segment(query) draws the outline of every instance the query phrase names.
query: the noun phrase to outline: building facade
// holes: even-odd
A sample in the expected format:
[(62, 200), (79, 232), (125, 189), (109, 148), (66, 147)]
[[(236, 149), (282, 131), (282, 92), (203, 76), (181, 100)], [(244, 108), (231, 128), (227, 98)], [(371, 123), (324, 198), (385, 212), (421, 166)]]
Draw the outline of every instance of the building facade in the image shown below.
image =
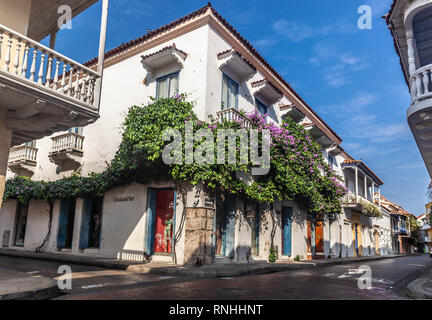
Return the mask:
[(430, 176), (432, 177), (432, 77), (432, 50), (430, 49), (432, 41), (432, 0), (394, 0), (390, 11), (386, 16), (388, 27), (394, 39), (396, 51), (400, 58), (402, 70), (404, 74), (407, 85), (411, 95), (411, 104), (407, 110), (407, 120), (424, 161)]
[[(108, 4), (108, 0), (103, 0), (103, 7), (100, 48), (102, 55), (98, 65), (91, 69), (55, 51), (54, 47), (61, 17), (58, 12), (66, 13), (67, 18), (72, 18), (96, 3), (98, 0), (68, 0), (64, 1), (40, 0), (20, 0), (14, 1), (0, 0), (0, 97), (1, 102), (0, 111), (0, 208), (2, 203), (7, 167), (12, 168), (19, 173), (34, 168), (37, 150), (30, 145), (21, 144), (62, 131), (74, 126), (83, 126), (93, 122), (99, 117), (99, 100), (102, 77), (103, 61)], [(39, 42), (50, 35), (50, 47), (44, 46)], [(12, 150), (13, 165), (8, 164), (10, 147), (17, 147)]]
[(431, 253), (432, 251), (432, 228), (430, 224), (430, 217), (432, 205), (432, 203), (430, 203), (425, 206), (426, 208), (426, 213), (418, 217), (417, 220), (421, 228), (420, 235), (420, 245), (425, 253)]
[[(189, 188), (184, 200), (173, 182), (144, 185), (134, 183), (109, 190), (102, 198), (64, 199), (55, 201), (51, 211), (46, 201), (33, 200), (26, 207), (11, 199), (6, 201), (0, 213), (0, 233), (3, 237), (3, 247), (19, 250), (35, 250), (48, 238), (43, 250), (60, 254), (88, 255), (137, 261), (144, 261), (151, 255), (153, 261), (175, 262), (179, 264), (205, 264), (215, 262), (248, 262), (256, 260), (267, 260), (272, 242), (277, 249), (279, 260), (333, 258), (369, 255), (383, 255), (392, 253), (390, 225), (390, 215), (386, 213), (379, 219), (365, 214), (363, 208), (373, 206), (380, 212), (380, 187), (383, 183), (363, 162), (354, 160), (340, 145), (342, 140), (311, 108), (268, 63), (210, 4), (199, 10), (110, 51), (105, 54), (104, 80), (101, 97), (100, 120), (84, 127), (76, 127), (29, 144), (37, 153), (33, 160), (35, 165), (27, 171), (14, 172), (14, 158), (10, 159), (8, 177), (23, 173), (35, 180), (55, 180), (78, 172), (83, 175), (103, 171), (114, 157), (121, 140), (121, 126), (129, 106), (148, 104), (152, 98), (170, 97), (178, 93), (186, 93), (195, 104), (194, 112), (204, 121), (211, 115), (221, 120), (243, 117), (239, 110), (248, 112), (257, 110), (268, 115), (268, 120), (280, 125), (284, 117), (289, 116), (305, 128), (321, 147), (324, 156), (346, 185), (349, 193), (344, 200), (344, 211), (330, 216), (312, 217), (293, 201), (277, 201), (270, 205), (245, 202), (233, 197), (220, 198), (206, 194), (200, 186)], [(96, 65), (97, 58), (85, 63), (90, 69)]]

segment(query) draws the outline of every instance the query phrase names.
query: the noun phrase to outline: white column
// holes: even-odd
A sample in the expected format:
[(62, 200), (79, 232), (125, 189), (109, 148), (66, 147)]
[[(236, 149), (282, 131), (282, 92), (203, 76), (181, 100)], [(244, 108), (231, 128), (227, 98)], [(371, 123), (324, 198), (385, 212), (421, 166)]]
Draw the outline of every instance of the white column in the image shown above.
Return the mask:
[(416, 70), (415, 55), (415, 48), (414, 39), (412, 35), (407, 35), (408, 54), (409, 72), (411, 76)]
[(7, 168), (8, 161), (11, 144), (12, 134), (12, 130), (6, 128), (6, 109), (0, 107), (0, 207), (1, 209), (5, 185)]
[(365, 173), (364, 176), (364, 196), (367, 200), (367, 177)]
[(381, 208), (381, 190), (379, 185), (378, 187), (378, 193), (379, 205)]
[(107, 22), (108, 18), (109, 0), (103, 0), (102, 9), (102, 13), (101, 26), (100, 35), (99, 50), (97, 70), (101, 77), (97, 80), (96, 84), (95, 101), (99, 110), (100, 106), (100, 101), (102, 86), (104, 63), (105, 54), (106, 40)]
[(356, 197), (356, 201), (357, 203), (359, 199), (358, 198), (358, 168), (356, 165), (355, 170), (355, 191)]

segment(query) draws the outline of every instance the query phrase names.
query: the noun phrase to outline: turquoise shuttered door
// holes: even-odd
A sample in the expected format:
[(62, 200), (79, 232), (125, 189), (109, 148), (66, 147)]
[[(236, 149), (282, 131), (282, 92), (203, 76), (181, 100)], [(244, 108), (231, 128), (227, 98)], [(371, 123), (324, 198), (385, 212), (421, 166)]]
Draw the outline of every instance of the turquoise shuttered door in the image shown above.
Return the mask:
[(61, 202), (60, 214), (59, 221), (59, 225), (57, 241), (57, 247), (60, 248), (64, 248), (66, 245), (66, 236), (68, 220), (68, 216), (70, 209), (70, 200), (68, 199), (62, 199)]
[(91, 220), (91, 215), (93, 208), (93, 199), (92, 197), (88, 197), (84, 199), (81, 228), (79, 246), (80, 249), (84, 249), (89, 247), (89, 239), (90, 229), (89, 231)]
[(235, 217), (234, 213), (235, 203), (235, 197), (231, 195), (226, 197), (225, 211), (226, 223), (225, 241), (224, 242), (225, 246), (224, 251), (224, 256), (234, 258), (234, 250), (235, 228)]
[(282, 215), (283, 237), (283, 254), (286, 255), (291, 256), (292, 252), (292, 208), (288, 207), (284, 207), (282, 211)]
[(146, 241), (147, 251), (146, 249), (147, 254), (152, 255), (154, 252), (154, 234), (156, 219), (156, 206), (157, 194), (157, 190), (153, 189), (149, 189), (148, 192), (148, 207), (147, 226)]

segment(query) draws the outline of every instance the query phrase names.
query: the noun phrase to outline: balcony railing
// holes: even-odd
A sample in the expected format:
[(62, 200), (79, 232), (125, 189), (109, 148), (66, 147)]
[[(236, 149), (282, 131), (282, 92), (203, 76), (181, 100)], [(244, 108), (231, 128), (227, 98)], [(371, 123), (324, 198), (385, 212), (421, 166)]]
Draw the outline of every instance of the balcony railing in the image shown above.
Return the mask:
[(360, 204), (361, 201), (367, 201), (367, 202), (375, 204), (373, 200), (374, 199), (364, 197), (363, 195), (359, 194), (356, 197), (356, 194), (352, 192), (350, 192), (346, 194), (343, 200), (344, 200), (344, 203), (349, 204)]
[(243, 123), (243, 126), (247, 128), (251, 127), (251, 123), (242, 113), (237, 110), (233, 108), (228, 108), (217, 112), (218, 120), (221, 122), (227, 121), (232, 122), (238, 122)]
[(51, 91), (73, 100), (78, 101), (88, 107), (97, 110), (98, 101), (95, 97), (96, 87), (96, 81), (100, 78), (100, 74), (94, 71), (23, 35), (0, 24), (0, 74), (6, 73), (8, 77), (16, 80), (23, 81), (30, 86)]
[(411, 83), (411, 96), (413, 104), (421, 100), (432, 98), (432, 64), (418, 69), (411, 77), (410, 81)]
[(81, 152), (83, 151), (83, 143), (84, 137), (80, 135), (75, 133), (69, 132), (70, 133), (63, 134), (52, 138), (53, 144), (52, 149), (52, 153), (56, 153), (65, 150), (75, 150)]
[(24, 161), (32, 162), (36, 163), (36, 161), (38, 149), (34, 147), (23, 145), (11, 148), (8, 163), (11, 164)]

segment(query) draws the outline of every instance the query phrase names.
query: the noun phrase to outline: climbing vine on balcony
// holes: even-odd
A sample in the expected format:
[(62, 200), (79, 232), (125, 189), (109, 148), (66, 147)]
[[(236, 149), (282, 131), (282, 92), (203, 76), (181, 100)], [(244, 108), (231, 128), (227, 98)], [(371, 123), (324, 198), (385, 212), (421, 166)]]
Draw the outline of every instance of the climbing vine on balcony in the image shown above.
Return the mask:
[[(32, 199), (42, 199), (49, 200), (92, 195), (101, 196), (109, 189), (134, 182), (143, 184), (158, 181), (188, 182), (193, 185), (202, 183), (209, 192), (232, 193), (243, 199), (264, 203), (272, 203), (276, 200), (293, 200), (311, 213), (341, 213), (341, 198), (347, 192), (340, 180), (325, 162), (319, 147), (309, 136), (303, 128), (290, 119), (286, 120), (279, 126), (268, 123), (264, 117), (256, 112), (248, 114), (244, 113), (247, 122), (251, 124), (252, 128), (269, 130), (271, 135), (270, 160), (270, 170), (268, 174), (254, 177), (248, 184), (238, 176), (239, 172), (250, 173), (252, 164), (176, 164), (166, 165), (162, 160), (162, 153), (167, 142), (162, 141), (162, 133), (167, 128), (175, 128), (184, 135), (187, 121), (192, 122), (194, 131), (201, 129), (208, 129), (216, 135), (217, 130), (223, 128), (239, 129), (244, 127), (245, 121), (240, 119), (230, 122), (221, 123), (211, 118), (209, 122), (199, 121), (193, 110), (194, 105), (186, 100), (184, 95), (156, 100), (145, 106), (134, 106), (130, 108), (123, 124), (122, 141), (114, 158), (103, 172), (84, 177), (77, 174), (53, 182), (37, 181), (19, 177), (7, 181), (4, 199), (13, 198), (25, 203)], [(200, 145), (201, 141), (194, 141), (195, 150)], [(184, 157), (185, 143), (183, 138), (183, 161)]]

